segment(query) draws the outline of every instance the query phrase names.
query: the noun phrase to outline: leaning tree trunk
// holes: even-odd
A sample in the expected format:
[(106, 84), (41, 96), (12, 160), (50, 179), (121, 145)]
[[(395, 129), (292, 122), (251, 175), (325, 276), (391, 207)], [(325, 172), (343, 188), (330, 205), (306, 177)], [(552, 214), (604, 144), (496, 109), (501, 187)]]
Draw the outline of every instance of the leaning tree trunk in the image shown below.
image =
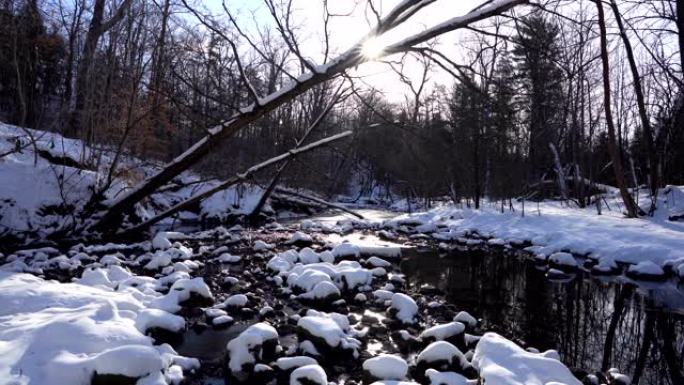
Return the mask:
[[(238, 131), (315, 86), (335, 78), (349, 69), (372, 59), (362, 55), (362, 48), (365, 42), (397, 27), (410, 18), (429, 3), (421, 0), (407, 0), (402, 2), (391, 11), (363, 38), (349, 50), (327, 64), (322, 66), (313, 67), (313, 71), (302, 75), (297, 81), (243, 109), (237, 114), (220, 124), (206, 130), (207, 134), (182, 154), (170, 162), (161, 170), (110, 204), (103, 213), (86, 225), (88, 230), (98, 232), (115, 231), (121, 223), (124, 215), (132, 210), (135, 205), (175, 177), (195, 164), (226, 139), (232, 136)], [(472, 24), (496, 16), (517, 6), (529, 2), (529, 0), (503, 0), (495, 2), (488, 2), (467, 14), (432, 27), (386, 47), (383, 52), (383, 56), (410, 51), (416, 46), (448, 32), (469, 27)]]
[(246, 180), (257, 172), (270, 166), (304, 153), (308, 152), (318, 147), (329, 144), (335, 141), (342, 139), (351, 135), (353, 131), (346, 131), (336, 135), (314, 142), (308, 145), (297, 148), (253, 166), (244, 172), (227, 179), (215, 186), (199, 193), (177, 204), (148, 220), (119, 232), (118, 236), (124, 236), (136, 234), (147, 229), (151, 226), (193, 205), (218, 192), (226, 189), (231, 186)]
[(604, 95), (604, 105), (606, 121), (608, 132), (608, 149), (611, 159), (617, 185), (626, 208), (628, 217), (634, 218), (638, 216), (638, 209), (627, 188), (623, 167), (623, 162), (621, 154), (617, 144), (616, 133), (612, 114), (611, 105), (610, 68), (609, 62), (607, 36), (604, 11), (601, 0), (596, 0), (598, 12), (598, 21), (600, 32), (600, 40), (603, 75)]

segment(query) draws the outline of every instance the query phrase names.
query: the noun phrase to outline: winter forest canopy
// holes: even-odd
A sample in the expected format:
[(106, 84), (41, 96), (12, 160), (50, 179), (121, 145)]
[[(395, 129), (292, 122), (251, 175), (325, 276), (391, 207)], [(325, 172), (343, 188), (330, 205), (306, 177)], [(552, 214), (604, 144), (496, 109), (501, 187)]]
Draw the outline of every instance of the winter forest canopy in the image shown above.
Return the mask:
[[(391, 24), (381, 25), (392, 4), (322, 2), (314, 6), (302, 2), (258, 1), (230, 4), (174, 1), (8, 1), (3, 3), (0, 112), (7, 123), (57, 132), (85, 143), (160, 163), (172, 160), (206, 135), (209, 128), (231, 119), (243, 120), (191, 161), (176, 170), (191, 168), (206, 177), (227, 177), (292, 148), (315, 119), (327, 112), (308, 140), (352, 130), (354, 135), (324, 150), (298, 157), (283, 173), (283, 184), (313, 190), (328, 197), (344, 194), (394, 200), (408, 197), (427, 201), (448, 195), (454, 201), (472, 200), (477, 207), (482, 198), (543, 197), (562, 194), (581, 206), (588, 205), (597, 184), (658, 187), (684, 183), (680, 105), (681, 65), (677, 1), (604, 1), (603, 20), (599, 20), (596, 3), (589, 1), (498, 1), (458, 6), (474, 18), (432, 30), (419, 15), (440, 6), (431, 1), (406, 2), (407, 13)], [(601, 24), (605, 26), (609, 86), (607, 94), (603, 77)], [(345, 23), (369, 31), (356, 42), (346, 37)], [(100, 177), (94, 191), (105, 191), (112, 175)], [(324, 75), (317, 75), (351, 56), (360, 56)], [(81, 160), (98, 169), (103, 157), (93, 156)], [(257, 183), (267, 184), (271, 171), (252, 176)], [(253, 119), (239, 116), (248, 109), (260, 110)], [(563, 192), (557, 186), (559, 170), (564, 180)], [(610, 104), (612, 115), (606, 119), (605, 104)]]
[(0, 0), (0, 384), (251, 384), (339, 384), (408, 385), (485, 383), (498, 385), (547, 384), (684, 384), (684, 253), (684, 0)]

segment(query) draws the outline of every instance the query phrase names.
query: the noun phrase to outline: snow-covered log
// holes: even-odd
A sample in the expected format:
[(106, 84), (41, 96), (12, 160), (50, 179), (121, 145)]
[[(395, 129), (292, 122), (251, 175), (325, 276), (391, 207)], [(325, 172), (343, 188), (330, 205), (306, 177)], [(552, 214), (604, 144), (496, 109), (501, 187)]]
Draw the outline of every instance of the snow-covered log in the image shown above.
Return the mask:
[[(98, 219), (88, 226), (90, 229), (111, 231), (119, 226), (124, 214), (131, 211), (135, 204), (139, 202), (182, 172), (194, 165), (224, 140), (265, 115), (317, 85), (333, 79), (350, 69), (372, 59), (361, 54), (364, 43), (398, 27), (403, 24), (423, 8), (434, 2), (425, 0), (404, 0), (385, 16), (381, 18), (373, 29), (348, 50), (326, 64), (312, 67), (314, 70), (303, 74), (294, 81), (275, 92), (254, 102), (223, 122), (206, 130), (206, 136), (201, 139), (159, 171), (122, 196), (107, 204), (107, 208)], [(488, 2), (464, 15), (452, 18), (447, 21), (388, 46), (383, 50), (380, 56), (386, 56), (407, 51), (440, 35), (456, 30), (466, 28), (475, 23), (503, 13), (518, 5), (528, 3), (528, 0), (497, 0)]]
[(333, 203), (324, 200), (316, 197), (287, 189), (286, 188), (276, 187), (275, 191), (281, 194), (290, 195), (298, 197), (303, 199), (310, 200), (324, 206), (345, 212), (354, 216), (360, 219), (365, 219), (362, 215), (358, 213), (343, 206)]
[(179, 212), (193, 204), (198, 202), (214, 194), (246, 179), (257, 172), (272, 165), (322, 146), (350, 136), (353, 131), (346, 131), (339, 134), (329, 137), (320, 140), (287, 152), (267, 160), (250, 168), (244, 172), (236, 175), (211, 188), (201, 192), (175, 205), (161, 213), (133, 227), (124, 230), (119, 233), (121, 235), (132, 234), (146, 229), (164, 219)]

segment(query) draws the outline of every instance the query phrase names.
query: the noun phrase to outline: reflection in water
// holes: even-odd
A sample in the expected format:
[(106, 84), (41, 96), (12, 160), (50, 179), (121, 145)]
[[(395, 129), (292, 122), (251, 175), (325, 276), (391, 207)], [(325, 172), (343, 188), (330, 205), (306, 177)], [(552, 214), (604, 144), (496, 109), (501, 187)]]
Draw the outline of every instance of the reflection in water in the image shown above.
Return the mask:
[(623, 278), (595, 278), (584, 272), (564, 281), (551, 281), (532, 261), (477, 251), (462, 252), (455, 251), (441, 258), (437, 252), (415, 252), (403, 261), (401, 267), (410, 285), (430, 284), (444, 291), (448, 301), (482, 319), (484, 330), (493, 330), (542, 350), (556, 349), (569, 367), (593, 371), (615, 367), (622, 372), (633, 376), (633, 383), (656, 385), (684, 385), (682, 362), (684, 358), (684, 292), (671, 282), (652, 284), (647, 283), (636, 285)]

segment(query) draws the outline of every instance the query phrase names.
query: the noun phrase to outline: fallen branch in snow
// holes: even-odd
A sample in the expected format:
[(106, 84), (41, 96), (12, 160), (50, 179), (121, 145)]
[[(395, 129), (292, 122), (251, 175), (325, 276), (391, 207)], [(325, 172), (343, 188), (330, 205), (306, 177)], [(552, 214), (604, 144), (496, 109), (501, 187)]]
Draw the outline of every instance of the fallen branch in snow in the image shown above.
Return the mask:
[(276, 187), (275, 191), (281, 194), (290, 195), (298, 197), (304, 199), (310, 200), (319, 204), (345, 212), (350, 214), (360, 219), (365, 219), (362, 215), (352, 210), (346, 208), (340, 205), (332, 203), (316, 197), (298, 192), (287, 189), (280, 187)]
[(261, 163), (251, 167), (244, 172), (236, 175), (207, 190), (201, 192), (175, 205), (154, 217), (147, 220), (139, 224), (121, 231), (117, 235), (121, 236), (130, 235), (144, 230), (164, 219), (181, 211), (189, 206), (233, 185), (245, 180), (252, 175), (257, 172), (272, 165), (309, 151), (319, 147), (347, 137), (351, 135), (353, 131), (346, 131), (341, 133), (309, 144), (289, 151), (278, 156), (269, 159)]

